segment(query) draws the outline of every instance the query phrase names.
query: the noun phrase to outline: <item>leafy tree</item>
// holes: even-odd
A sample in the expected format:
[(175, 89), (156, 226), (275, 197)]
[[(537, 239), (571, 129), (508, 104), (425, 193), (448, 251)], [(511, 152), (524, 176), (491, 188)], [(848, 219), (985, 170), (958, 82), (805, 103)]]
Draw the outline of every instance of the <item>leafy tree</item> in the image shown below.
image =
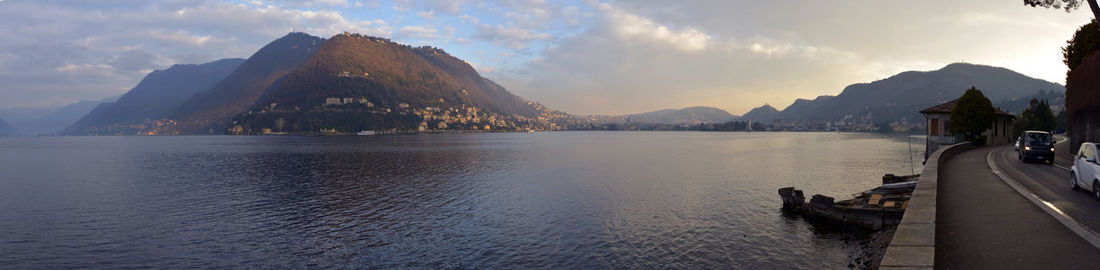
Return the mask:
[(1088, 56), (1100, 49), (1100, 27), (1097, 26), (1097, 21), (1094, 19), (1087, 24), (1083, 25), (1076, 31), (1071, 39), (1067, 41), (1067, 46), (1062, 48), (1064, 60), (1063, 61), (1071, 72), (1074, 69)]
[[(1034, 7), (1043, 7), (1048, 8), (1063, 9), (1067, 12), (1077, 9), (1081, 4), (1082, 0), (1024, 0), (1024, 4)], [(1100, 7), (1098, 5), (1096, 0), (1086, 0), (1095, 18), (1100, 18)]]
[(1017, 137), (1024, 131), (1029, 130), (1052, 131), (1058, 127), (1058, 120), (1050, 108), (1049, 103), (1045, 100), (1032, 99), (1027, 109), (1022, 112), (1016, 123), (1014, 132)]
[(973, 87), (965, 92), (957, 101), (955, 108), (951, 110), (950, 119), (950, 128), (953, 134), (962, 134), (965, 140), (969, 141), (976, 145), (985, 145), (985, 140), (981, 133), (990, 128), (997, 115), (991, 101), (987, 98), (977, 88)]

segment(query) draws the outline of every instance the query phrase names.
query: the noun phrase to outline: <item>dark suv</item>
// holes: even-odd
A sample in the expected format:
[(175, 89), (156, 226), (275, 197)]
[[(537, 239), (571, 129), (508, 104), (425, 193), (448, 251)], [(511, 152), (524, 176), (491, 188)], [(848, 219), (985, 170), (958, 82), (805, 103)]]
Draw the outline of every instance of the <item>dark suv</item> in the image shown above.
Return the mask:
[(1019, 159), (1025, 162), (1030, 160), (1049, 161), (1052, 165), (1055, 156), (1054, 147), (1054, 140), (1052, 136), (1049, 132), (1037, 131), (1026, 131), (1019, 137), (1019, 150), (1018, 155)]

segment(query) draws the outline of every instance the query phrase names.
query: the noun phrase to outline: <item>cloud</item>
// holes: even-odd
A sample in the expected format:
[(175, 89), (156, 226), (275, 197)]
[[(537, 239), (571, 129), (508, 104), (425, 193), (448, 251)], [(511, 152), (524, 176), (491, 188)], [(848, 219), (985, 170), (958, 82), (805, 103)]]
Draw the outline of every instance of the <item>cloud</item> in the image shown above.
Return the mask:
[(497, 71), (494, 75), (503, 85), (528, 97), (572, 113), (626, 114), (660, 109), (703, 105), (719, 107), (739, 113), (764, 102), (787, 103), (802, 95), (805, 89), (826, 90), (823, 86), (833, 86), (852, 82), (857, 78), (848, 67), (861, 59), (853, 54), (792, 41), (761, 37), (731, 38), (716, 37), (694, 27), (667, 25), (611, 5), (600, 7), (597, 20), (583, 33), (559, 40), (556, 45), (541, 52), (542, 57), (515, 71)]
[(435, 11), (437, 10), (444, 13), (453, 14), (458, 14), (467, 1), (459, 0), (395, 0), (393, 10), (404, 12), (419, 9)]
[(550, 39), (552, 36), (546, 33), (540, 33), (526, 29), (514, 27), (509, 27), (498, 25), (495, 26), (486, 24), (482, 24), (477, 27), (477, 31), (473, 36), (473, 38), (501, 45), (514, 50), (522, 50), (527, 49), (529, 42), (537, 40), (541, 40)]
[(640, 0), (592, 3), (591, 19), (580, 32), (549, 39), (552, 43), (539, 52), (535, 59), (521, 67), (496, 71), (491, 75), (504, 86), (526, 97), (569, 112), (623, 114), (670, 108), (702, 105), (719, 107), (734, 113), (743, 113), (760, 104), (769, 103), (781, 108), (795, 99), (838, 94), (846, 85), (882, 79), (906, 70), (933, 70), (953, 62), (967, 62), (1004, 66), (1031, 76), (1058, 82), (1064, 77), (1065, 67), (1060, 61), (1060, 48), (1078, 26), (1088, 21), (1088, 12), (1066, 14), (1025, 7), (1021, 4), (992, 1), (870, 2), (795, 1), (789, 0), (743, 2), (739, 1), (665, 1)]
[(614, 33), (622, 38), (629, 39), (637, 38), (663, 42), (667, 43), (678, 49), (688, 51), (697, 51), (705, 49), (711, 40), (711, 36), (696, 29), (691, 28), (687, 28), (679, 30), (672, 30), (666, 26), (658, 24), (649, 19), (623, 11), (623, 10), (615, 8), (608, 4), (603, 4), (599, 6), (606, 16), (607, 22), (614, 29)]
[(420, 39), (437, 39), (442, 37), (436, 29), (432, 26), (403, 26), (398, 31), (398, 36), (403, 38)]

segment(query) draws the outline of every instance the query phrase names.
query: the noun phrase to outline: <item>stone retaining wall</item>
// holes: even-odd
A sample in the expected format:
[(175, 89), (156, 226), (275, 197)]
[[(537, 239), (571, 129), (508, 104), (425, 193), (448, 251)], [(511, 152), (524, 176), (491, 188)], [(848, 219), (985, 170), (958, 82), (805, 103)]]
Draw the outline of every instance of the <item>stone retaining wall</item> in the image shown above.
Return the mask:
[(942, 147), (928, 157), (917, 185), (910, 199), (909, 204), (902, 219), (880, 264), (880, 269), (933, 269), (935, 254), (935, 226), (938, 178), (938, 167), (949, 157), (973, 147), (967, 142)]

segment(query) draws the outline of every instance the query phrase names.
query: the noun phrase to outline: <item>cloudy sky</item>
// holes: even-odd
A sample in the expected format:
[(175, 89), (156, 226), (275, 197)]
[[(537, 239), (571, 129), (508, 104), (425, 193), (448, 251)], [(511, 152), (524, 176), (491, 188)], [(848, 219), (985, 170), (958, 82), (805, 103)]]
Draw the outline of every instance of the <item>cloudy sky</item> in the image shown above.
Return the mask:
[(933, 70), (957, 61), (1006, 67), (1036, 78), (1062, 83), (1066, 69), (1061, 62), (1060, 48), (1076, 29), (1091, 18), (1087, 8), (1069, 13), (1059, 10), (1025, 7), (1020, 0), (945, 1), (892, 1), (870, 0), (830, 1), (690, 1), (514, 0), (480, 1), (449, 0), (185, 1), (43, 1), (0, 0), (0, 83), (0, 108), (57, 106), (82, 100), (94, 100), (121, 94), (136, 85), (145, 74), (177, 64), (203, 63), (222, 58), (246, 58), (265, 44), (293, 30), (326, 37), (346, 31), (391, 38), (405, 44), (438, 46), (474, 65), (481, 73), (519, 95), (571, 113), (621, 114), (691, 106), (715, 106), (739, 115), (766, 102), (781, 109), (797, 99), (837, 94), (848, 84), (878, 80), (905, 70)]

